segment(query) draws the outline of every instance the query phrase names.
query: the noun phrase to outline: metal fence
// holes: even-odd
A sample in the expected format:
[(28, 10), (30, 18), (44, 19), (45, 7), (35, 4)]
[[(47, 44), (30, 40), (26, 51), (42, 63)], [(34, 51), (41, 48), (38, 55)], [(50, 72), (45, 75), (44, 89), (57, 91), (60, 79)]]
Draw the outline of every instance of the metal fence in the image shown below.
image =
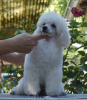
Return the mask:
[(29, 27), (27, 25), (28, 23), (32, 23), (32, 24), (36, 23), (39, 16), (42, 11), (47, 7), (51, 0), (0, 0), (0, 29), (3, 28), (21, 28), (22, 26), (22, 20), (25, 20), (25, 27)]

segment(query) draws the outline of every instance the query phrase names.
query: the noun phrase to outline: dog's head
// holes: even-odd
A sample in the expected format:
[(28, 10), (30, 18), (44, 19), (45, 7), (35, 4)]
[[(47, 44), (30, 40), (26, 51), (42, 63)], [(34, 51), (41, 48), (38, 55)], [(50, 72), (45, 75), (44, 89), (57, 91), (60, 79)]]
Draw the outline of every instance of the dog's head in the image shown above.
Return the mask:
[(58, 14), (53, 12), (48, 12), (50, 13), (46, 13), (42, 15), (37, 23), (37, 30), (38, 28), (40, 32), (38, 33), (43, 34), (45, 34), (46, 35), (55, 37), (60, 45), (64, 47), (65, 47), (69, 46), (70, 42), (70, 37), (66, 22), (64, 18)]
[[(53, 13), (49, 12), (51, 13), (46, 13), (41, 16), (37, 24), (37, 27), (39, 27), (42, 35), (43, 34), (50, 36), (56, 36), (57, 32), (57, 30), (56, 25), (57, 27), (55, 17), (57, 16), (53, 16)], [(56, 14), (56, 13), (55, 12), (55, 14)]]
[(55, 24), (48, 23), (44, 23), (42, 27), (41, 28), (41, 34), (44, 34), (50, 36), (55, 36), (56, 34), (56, 28)]

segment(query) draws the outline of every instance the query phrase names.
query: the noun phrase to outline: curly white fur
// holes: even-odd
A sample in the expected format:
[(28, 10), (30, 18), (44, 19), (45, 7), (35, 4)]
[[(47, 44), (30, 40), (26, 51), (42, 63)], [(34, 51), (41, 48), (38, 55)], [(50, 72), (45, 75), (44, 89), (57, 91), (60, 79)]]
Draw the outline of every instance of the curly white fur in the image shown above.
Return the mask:
[(64, 87), (62, 81), (63, 71), (62, 73), (63, 59), (63, 51), (64, 47), (68, 47), (70, 43), (70, 37), (66, 22), (59, 14), (53, 12), (49, 12), (42, 15), (37, 23), (37, 28), (34, 33), (33, 35), (41, 34), (45, 34), (51, 36), (51, 38), (49, 39), (43, 39), (38, 41), (38, 43), (29, 54), (27, 54), (25, 58), (24, 69), (24, 74), (23, 78), (19, 81), (18, 85), (12, 89), (12, 92), (16, 94), (36, 95), (38, 95), (40, 91), (40, 85), (45, 85), (45, 90), (47, 95), (50, 96), (57, 96), (65, 94), (64, 91)]

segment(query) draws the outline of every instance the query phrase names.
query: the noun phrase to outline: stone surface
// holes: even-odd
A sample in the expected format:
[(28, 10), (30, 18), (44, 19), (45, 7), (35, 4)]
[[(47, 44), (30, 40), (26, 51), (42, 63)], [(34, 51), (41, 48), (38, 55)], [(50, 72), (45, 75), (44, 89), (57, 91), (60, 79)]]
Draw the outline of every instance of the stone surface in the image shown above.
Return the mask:
[(14, 95), (3, 93), (2, 95), (0, 92), (0, 100), (87, 100), (87, 94), (68, 94), (65, 96), (54, 97), (44, 96), (38, 97), (40, 96), (33, 96), (19, 95)]

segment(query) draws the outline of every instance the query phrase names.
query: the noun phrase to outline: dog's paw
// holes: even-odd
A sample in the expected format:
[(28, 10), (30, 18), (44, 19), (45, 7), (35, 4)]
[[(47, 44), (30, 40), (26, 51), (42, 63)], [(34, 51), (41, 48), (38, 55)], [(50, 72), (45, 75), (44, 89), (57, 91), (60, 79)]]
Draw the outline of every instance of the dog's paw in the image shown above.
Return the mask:
[(67, 95), (66, 92), (63, 92), (59, 94), (57, 93), (50, 93), (49, 96), (54, 97), (63, 96)]
[(27, 87), (25, 84), (24, 92), (26, 95), (33, 96), (38, 96), (40, 92), (40, 88), (39, 87), (38, 88), (36, 84), (36, 87), (34, 84), (33, 87), (28, 85)]
[(25, 90), (24, 93), (29, 96), (38, 96), (38, 93), (36, 92), (32, 92)]
[(18, 94), (14, 91), (11, 91), (10, 94), (13, 95)]
[(34, 92), (25, 91), (25, 94), (31, 96), (38, 96), (38, 93)]
[(64, 92), (60, 92), (56, 91), (58, 92), (51, 92), (47, 95), (53, 97), (63, 96), (66, 96), (67, 94), (67, 93), (63, 91)]
[(10, 94), (15, 95), (25, 94), (24, 93), (24, 92), (22, 88), (14, 87), (13, 88), (10, 93)]
[(28, 95), (33, 96), (38, 96), (38, 93), (31, 93)]
[(62, 96), (66, 96), (68, 94), (65, 92), (63, 92), (59, 95)]
[(18, 94), (17, 89), (17, 87), (13, 87), (13, 88), (10, 93), (11, 94), (13, 95)]

